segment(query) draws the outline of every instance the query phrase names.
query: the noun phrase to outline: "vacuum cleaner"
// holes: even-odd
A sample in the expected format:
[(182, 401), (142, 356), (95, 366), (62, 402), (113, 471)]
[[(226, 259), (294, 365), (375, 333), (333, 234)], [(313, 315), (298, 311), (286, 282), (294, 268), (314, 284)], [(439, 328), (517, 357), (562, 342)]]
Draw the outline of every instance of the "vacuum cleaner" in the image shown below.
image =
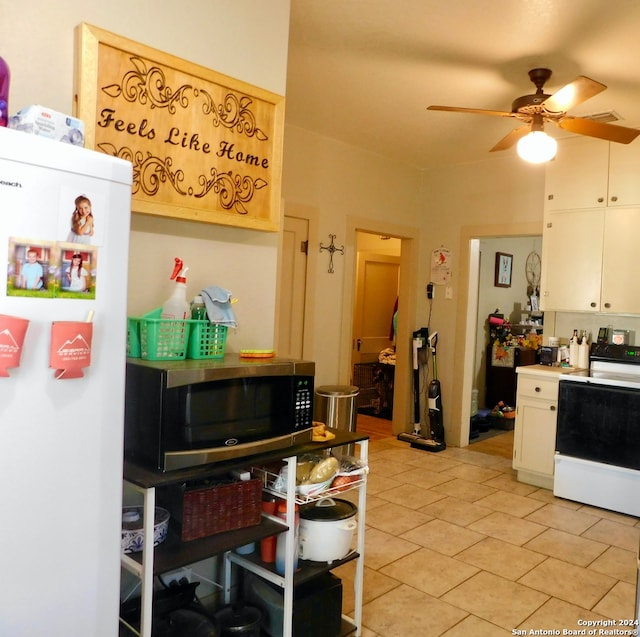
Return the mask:
[[(429, 336), (426, 327), (413, 333), (413, 363), (414, 429), (413, 433), (401, 433), (397, 435), (398, 440), (409, 442), (412, 448), (416, 448), (434, 452), (445, 450), (443, 418), (440, 385), (437, 375), (436, 349), (438, 336), (437, 331)], [(433, 378), (428, 386), (427, 392), (429, 419), (429, 436), (425, 436), (420, 423), (420, 389), (419, 366), (419, 351), (427, 340), (433, 357)]]
[(420, 380), (419, 376), (420, 372), (419, 363), (419, 350), (423, 347), (428, 336), (428, 328), (422, 328), (413, 333), (412, 349), (413, 353), (413, 391), (414, 413), (414, 426), (413, 433), (400, 433), (397, 437), (401, 441), (411, 442), (420, 437), (421, 437), (420, 414)]

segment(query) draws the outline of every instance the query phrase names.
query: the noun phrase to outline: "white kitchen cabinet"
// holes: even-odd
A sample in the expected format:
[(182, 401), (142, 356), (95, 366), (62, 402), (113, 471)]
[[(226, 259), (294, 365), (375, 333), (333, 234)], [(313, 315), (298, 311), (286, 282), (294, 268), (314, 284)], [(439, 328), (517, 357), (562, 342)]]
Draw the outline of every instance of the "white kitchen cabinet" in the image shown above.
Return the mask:
[(517, 368), (517, 384), (516, 417), (514, 431), (513, 468), (517, 471), (517, 479), (522, 482), (549, 489), (553, 489), (554, 464), (559, 374), (568, 371), (562, 368), (534, 365)]
[(602, 287), (600, 307), (600, 311), (621, 314), (640, 314), (640, 278), (637, 274), (635, 265), (638, 261), (639, 254), (638, 233), (640, 229), (640, 207), (635, 208), (608, 208), (605, 212), (602, 271)]
[(541, 292), (540, 304), (543, 311), (585, 311), (621, 314), (640, 314), (640, 280), (630, 265), (637, 261), (638, 247), (636, 238), (640, 222), (640, 208), (623, 207), (609, 208), (600, 209), (570, 210), (546, 213), (543, 230)]
[(604, 227), (604, 211), (596, 209), (564, 211), (546, 215), (543, 229), (541, 281), (540, 288), (540, 306), (543, 311), (594, 311), (599, 309), (601, 286), (602, 256)]
[(561, 141), (556, 158), (547, 164), (545, 186), (545, 211), (640, 205), (640, 143), (623, 144), (585, 137), (579, 137)]
[(545, 210), (561, 210), (600, 207), (606, 206), (608, 181), (609, 143), (602, 140), (581, 137), (560, 141), (555, 159), (547, 163), (545, 177)]

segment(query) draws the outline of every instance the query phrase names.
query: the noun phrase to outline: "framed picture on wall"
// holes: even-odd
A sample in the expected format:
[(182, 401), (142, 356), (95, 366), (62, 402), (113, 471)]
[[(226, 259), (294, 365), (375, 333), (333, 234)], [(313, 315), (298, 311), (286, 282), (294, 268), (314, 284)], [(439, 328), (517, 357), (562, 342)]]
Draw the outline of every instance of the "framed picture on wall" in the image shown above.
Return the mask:
[(504, 287), (506, 288), (511, 287), (512, 271), (513, 255), (500, 252), (496, 252), (495, 263), (495, 270), (494, 287)]

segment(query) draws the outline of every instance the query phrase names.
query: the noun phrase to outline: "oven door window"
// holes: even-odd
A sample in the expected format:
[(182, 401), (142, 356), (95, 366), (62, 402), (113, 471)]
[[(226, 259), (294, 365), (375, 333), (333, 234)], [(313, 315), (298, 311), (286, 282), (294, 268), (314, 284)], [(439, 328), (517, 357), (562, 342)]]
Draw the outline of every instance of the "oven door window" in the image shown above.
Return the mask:
[(640, 469), (640, 390), (564, 380), (559, 383), (558, 415), (556, 445), (556, 450), (563, 455), (633, 469)]

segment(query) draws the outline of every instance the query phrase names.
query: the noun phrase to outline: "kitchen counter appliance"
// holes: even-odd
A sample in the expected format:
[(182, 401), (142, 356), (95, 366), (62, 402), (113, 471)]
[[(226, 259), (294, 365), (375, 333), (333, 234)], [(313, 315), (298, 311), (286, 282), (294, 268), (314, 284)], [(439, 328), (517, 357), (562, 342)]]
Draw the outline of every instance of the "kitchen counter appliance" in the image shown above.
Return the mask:
[(555, 464), (554, 495), (630, 515), (640, 516), (640, 392), (640, 347), (599, 342), (591, 345), (589, 370), (559, 375), (559, 390)]
[(126, 369), (125, 415), (125, 458), (147, 467), (164, 471), (180, 469), (287, 448), (311, 440), (315, 366), (313, 362), (281, 358), (261, 359), (243, 359), (232, 353), (219, 360), (151, 361), (129, 358)]

